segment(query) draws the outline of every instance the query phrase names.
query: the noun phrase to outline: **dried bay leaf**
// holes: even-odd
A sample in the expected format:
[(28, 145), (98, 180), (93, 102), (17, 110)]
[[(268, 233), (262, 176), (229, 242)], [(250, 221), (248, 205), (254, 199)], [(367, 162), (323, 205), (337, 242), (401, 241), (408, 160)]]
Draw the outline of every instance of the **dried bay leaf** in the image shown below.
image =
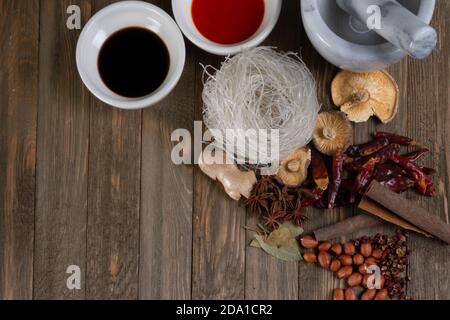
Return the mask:
[(301, 257), (300, 248), (296, 238), (303, 233), (303, 228), (296, 226), (290, 222), (286, 222), (281, 224), (279, 228), (271, 232), (268, 236), (259, 234), (255, 234), (255, 239), (249, 244), (252, 247), (262, 248), (267, 253), (281, 260), (288, 261), (300, 261)]
[(257, 248), (261, 248), (261, 246), (257, 240), (255, 239), (254, 239), (250, 242), (249, 246), (252, 247)]
[(289, 229), (292, 235), (292, 237), (296, 238), (302, 234), (303, 234), (304, 231), (303, 228), (300, 227), (296, 225), (291, 222), (285, 222), (279, 227), (283, 227)]
[(288, 261), (301, 261), (301, 256), (300, 251), (298, 246), (292, 245), (286, 245), (278, 247), (278, 246), (268, 244), (265, 240), (264, 236), (256, 234), (255, 239), (259, 244), (262, 249), (267, 253), (281, 260)]

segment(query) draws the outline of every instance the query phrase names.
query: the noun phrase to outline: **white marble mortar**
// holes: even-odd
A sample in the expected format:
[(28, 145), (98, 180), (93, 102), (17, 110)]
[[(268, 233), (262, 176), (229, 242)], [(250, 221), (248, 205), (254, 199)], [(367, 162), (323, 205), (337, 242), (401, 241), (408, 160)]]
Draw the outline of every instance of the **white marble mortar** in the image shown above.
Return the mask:
[[(389, 43), (355, 19), (353, 19), (346, 13), (339, 8), (335, 0), (301, 0), (301, 13), (305, 30), (311, 42), (318, 52), (329, 62), (342, 69), (357, 71), (377, 70), (386, 68), (388, 66), (397, 63), (406, 56), (405, 52)], [(426, 23), (430, 24), (435, 8), (435, 0), (398, 0), (402, 4)]]

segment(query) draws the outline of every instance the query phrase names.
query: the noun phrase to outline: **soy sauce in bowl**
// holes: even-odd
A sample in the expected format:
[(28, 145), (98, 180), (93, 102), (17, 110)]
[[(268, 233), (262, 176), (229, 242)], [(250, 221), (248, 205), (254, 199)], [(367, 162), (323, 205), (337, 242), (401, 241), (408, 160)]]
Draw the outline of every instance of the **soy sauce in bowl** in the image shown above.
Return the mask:
[(170, 65), (170, 58), (168, 48), (162, 39), (155, 33), (148, 29), (140, 27), (130, 27), (118, 31), (113, 34), (106, 40), (101, 49), (98, 56), (98, 70), (102, 80), (107, 87), (116, 94), (128, 98), (140, 98), (153, 93), (162, 85), (168, 74)]

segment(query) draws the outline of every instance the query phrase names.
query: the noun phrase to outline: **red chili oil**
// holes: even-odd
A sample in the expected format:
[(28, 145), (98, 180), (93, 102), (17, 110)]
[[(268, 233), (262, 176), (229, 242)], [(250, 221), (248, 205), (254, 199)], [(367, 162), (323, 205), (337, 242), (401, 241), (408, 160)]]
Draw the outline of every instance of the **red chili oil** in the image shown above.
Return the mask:
[(246, 40), (256, 33), (262, 23), (265, 12), (265, 7), (264, 0), (193, 0), (191, 9), (191, 13), (195, 26), (202, 35), (208, 39), (216, 43), (228, 45), (242, 42)]

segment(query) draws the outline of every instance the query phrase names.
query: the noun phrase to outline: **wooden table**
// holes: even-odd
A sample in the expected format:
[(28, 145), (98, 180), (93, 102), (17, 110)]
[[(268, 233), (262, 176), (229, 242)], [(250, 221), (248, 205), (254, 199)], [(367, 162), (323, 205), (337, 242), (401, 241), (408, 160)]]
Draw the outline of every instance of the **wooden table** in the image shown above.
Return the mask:
[[(193, 132), (193, 120), (201, 120), (202, 69), (198, 63), (218, 65), (222, 58), (207, 54), (187, 41), (187, 61), (181, 81), (171, 95), (157, 106), (139, 111), (122, 111), (105, 105), (91, 95), (81, 82), (75, 64), (75, 49), (80, 30), (66, 29), (67, 7), (72, 4), (80, 5), (83, 25), (91, 15), (112, 1), (101, 0), (1, 0), (0, 8), (0, 299), (53, 299), (115, 298), (124, 299), (208, 299), (328, 299), (333, 288), (339, 285), (333, 274), (311, 265), (280, 262), (247, 245), (253, 235), (243, 227), (255, 225), (255, 219), (247, 215), (243, 207), (227, 198), (220, 185), (208, 179), (195, 165), (173, 165), (169, 156), (174, 145), (170, 136), (174, 129), (185, 128)], [(439, 195), (438, 199), (426, 199), (413, 193), (407, 195), (448, 222), (449, 218), (450, 142), (450, 61), (450, 1), (438, 0), (433, 24), (439, 32), (439, 49), (425, 61), (404, 60), (389, 70), (398, 82), (401, 90), (401, 106), (397, 118), (386, 127), (375, 121), (355, 126), (354, 142), (365, 142), (375, 129), (384, 129), (407, 135), (430, 146), (433, 152), (423, 160), (424, 165), (436, 168), (438, 173), (434, 178)], [(418, 299), (450, 299), (450, 247), (412, 234), (409, 241), (412, 251), (408, 291), (411, 297)], [(303, 30), (298, 0), (285, 0), (279, 23), (266, 44), (301, 53), (317, 80), (319, 99), (326, 109), (330, 107), (329, 86), (337, 69), (324, 61), (312, 47)], [(332, 211), (308, 210), (309, 221), (304, 225), (308, 231), (355, 214), (356, 210), (348, 208)], [(79, 265), (81, 273), (81, 289), (69, 290), (66, 285), (69, 265)], [(171, 12), (170, 0), (151, 1)], [(395, 228), (387, 226), (372, 231), (394, 232)]]

